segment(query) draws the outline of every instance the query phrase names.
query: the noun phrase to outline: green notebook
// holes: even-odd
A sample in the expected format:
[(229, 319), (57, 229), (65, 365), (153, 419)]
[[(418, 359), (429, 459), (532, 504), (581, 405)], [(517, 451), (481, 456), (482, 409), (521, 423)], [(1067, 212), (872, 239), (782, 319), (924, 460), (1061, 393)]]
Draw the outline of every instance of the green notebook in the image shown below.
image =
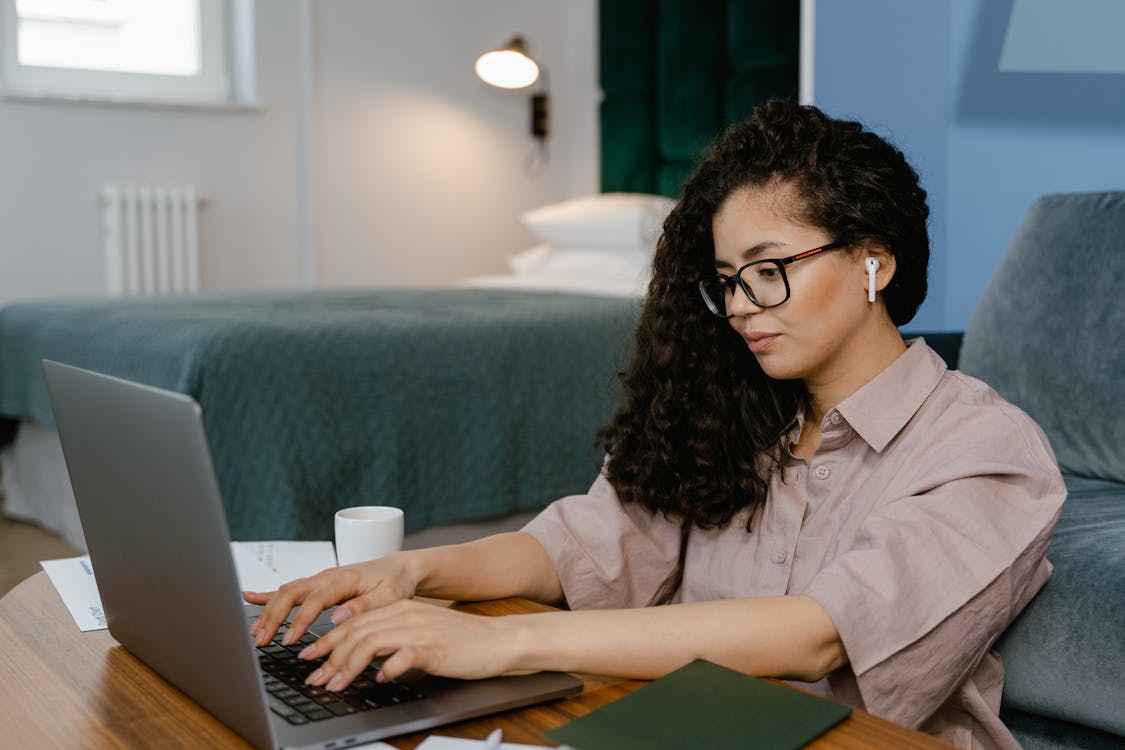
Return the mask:
[(704, 660), (697, 660), (608, 705), (548, 733), (547, 738), (580, 750), (651, 750), (655, 748), (707, 748), (711, 750), (730, 748), (764, 750), (792, 750), (802, 747), (847, 717), (851, 711), (849, 707), (737, 672)]

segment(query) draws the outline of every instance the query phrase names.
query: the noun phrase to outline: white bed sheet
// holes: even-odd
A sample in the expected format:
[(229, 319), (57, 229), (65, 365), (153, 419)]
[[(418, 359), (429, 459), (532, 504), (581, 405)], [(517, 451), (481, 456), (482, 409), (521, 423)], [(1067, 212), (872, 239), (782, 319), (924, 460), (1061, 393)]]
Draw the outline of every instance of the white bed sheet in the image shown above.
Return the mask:
[(10, 518), (31, 522), (58, 534), (74, 547), (85, 550), (86, 546), (78, 513), (58, 434), (55, 430), (25, 421), (20, 424), (15, 440), (0, 450), (0, 491), (4, 496), (4, 515)]
[(630, 298), (640, 298), (644, 296), (648, 282), (648, 277), (640, 277), (635, 280), (621, 279), (594, 279), (560, 276), (536, 275), (488, 275), (465, 278), (453, 284), (464, 287), (553, 292), (562, 292), (600, 296)]

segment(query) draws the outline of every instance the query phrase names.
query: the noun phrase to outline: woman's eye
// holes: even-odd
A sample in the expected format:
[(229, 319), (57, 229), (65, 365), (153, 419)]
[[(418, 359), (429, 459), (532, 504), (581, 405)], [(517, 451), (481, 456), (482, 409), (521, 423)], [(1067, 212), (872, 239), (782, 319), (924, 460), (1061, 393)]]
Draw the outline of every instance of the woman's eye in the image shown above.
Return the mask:
[(779, 278), (780, 273), (776, 266), (769, 264), (758, 268), (757, 273), (757, 277), (764, 281), (772, 281)]

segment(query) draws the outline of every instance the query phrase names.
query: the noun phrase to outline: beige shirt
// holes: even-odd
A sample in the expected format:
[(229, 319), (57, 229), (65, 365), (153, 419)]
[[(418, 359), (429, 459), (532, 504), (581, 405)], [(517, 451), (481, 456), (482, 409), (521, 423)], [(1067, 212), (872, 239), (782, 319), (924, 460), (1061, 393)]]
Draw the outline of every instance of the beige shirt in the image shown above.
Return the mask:
[[(691, 532), (679, 602), (788, 594), (809, 596), (824, 607), (838, 630), (851, 662), (806, 689), (937, 736), (965, 748), (1019, 748), (998, 716), (1005, 670), (992, 644), (1049, 578), (1051, 567), (1044, 556), (1066, 492), (1047, 438), (1031, 419), (982, 382), (948, 368), (922, 340), (917, 340), (887, 369), (823, 417), (821, 443), (809, 463), (795, 457), (788, 461), (784, 482), (776, 475), (752, 533), (746, 533), (744, 513), (723, 529)], [(571, 609), (643, 607), (677, 563), (679, 524), (633, 505), (622, 506), (605, 476), (598, 477), (588, 494), (559, 499), (526, 526), (550, 554)]]

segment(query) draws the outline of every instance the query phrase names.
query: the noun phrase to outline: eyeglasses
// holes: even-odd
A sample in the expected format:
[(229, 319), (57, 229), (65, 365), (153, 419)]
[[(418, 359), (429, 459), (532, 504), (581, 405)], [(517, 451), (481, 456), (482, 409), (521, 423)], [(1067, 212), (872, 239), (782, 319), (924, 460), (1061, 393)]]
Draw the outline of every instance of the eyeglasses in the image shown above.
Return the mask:
[(750, 262), (738, 269), (734, 275), (730, 276), (717, 272), (699, 282), (699, 290), (710, 312), (721, 318), (728, 318), (732, 316), (727, 310), (737, 287), (741, 288), (751, 302), (759, 308), (769, 308), (779, 306), (789, 299), (791, 292), (785, 270), (785, 266), (827, 251), (844, 247), (843, 243), (834, 242), (782, 259), (767, 259)]

